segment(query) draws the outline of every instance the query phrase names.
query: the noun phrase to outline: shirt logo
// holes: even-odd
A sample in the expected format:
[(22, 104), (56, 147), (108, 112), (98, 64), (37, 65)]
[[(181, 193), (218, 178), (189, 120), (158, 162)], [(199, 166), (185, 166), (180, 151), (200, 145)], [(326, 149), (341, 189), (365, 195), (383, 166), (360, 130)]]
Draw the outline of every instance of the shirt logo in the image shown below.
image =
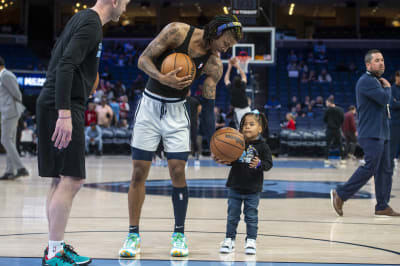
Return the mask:
[(202, 68), (203, 66), (203, 62), (199, 64), (201, 65), (198, 66), (198, 69)]
[(98, 46), (98, 51), (96, 57), (99, 58), (101, 57), (102, 49), (102, 43), (100, 42)]

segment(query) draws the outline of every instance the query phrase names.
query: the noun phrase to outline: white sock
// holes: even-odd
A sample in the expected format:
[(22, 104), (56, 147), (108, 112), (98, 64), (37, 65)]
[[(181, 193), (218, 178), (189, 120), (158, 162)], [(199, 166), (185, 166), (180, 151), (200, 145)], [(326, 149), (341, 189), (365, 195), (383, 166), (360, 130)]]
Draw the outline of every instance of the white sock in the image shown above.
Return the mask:
[(50, 239), (49, 244), (49, 246), (47, 258), (49, 259), (53, 258), (56, 254), (62, 250), (63, 250), (64, 240), (60, 241), (51, 241)]

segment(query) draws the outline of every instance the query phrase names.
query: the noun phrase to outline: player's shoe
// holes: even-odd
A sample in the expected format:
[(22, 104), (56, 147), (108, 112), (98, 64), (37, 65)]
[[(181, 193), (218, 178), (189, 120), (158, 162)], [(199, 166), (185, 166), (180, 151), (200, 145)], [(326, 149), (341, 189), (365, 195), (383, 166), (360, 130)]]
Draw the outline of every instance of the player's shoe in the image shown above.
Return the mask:
[(256, 254), (256, 240), (254, 239), (248, 239), (246, 240), (245, 249), (245, 254), (249, 255), (253, 255)]
[(184, 257), (188, 256), (189, 252), (188, 247), (186, 243), (186, 238), (183, 233), (175, 232), (174, 232), (171, 239), (172, 248), (170, 254), (171, 256), (178, 257)]
[(78, 265), (87, 265), (91, 263), (92, 261), (89, 257), (81, 256), (77, 253), (71, 245), (64, 244), (63, 250), (64, 248), (64, 253), (70, 258)]
[(140, 251), (140, 242), (141, 240), (139, 234), (135, 233), (129, 233), (125, 241), (123, 246), (119, 251), (119, 256), (124, 257), (135, 257)]
[(230, 253), (234, 251), (235, 249), (235, 240), (233, 240), (230, 238), (225, 238), (223, 242), (221, 243), (220, 252), (221, 253)]
[(52, 258), (48, 260), (47, 255), (44, 256), (42, 260), (42, 266), (75, 266), (77, 265), (70, 257), (65, 254), (63, 250), (59, 252)]

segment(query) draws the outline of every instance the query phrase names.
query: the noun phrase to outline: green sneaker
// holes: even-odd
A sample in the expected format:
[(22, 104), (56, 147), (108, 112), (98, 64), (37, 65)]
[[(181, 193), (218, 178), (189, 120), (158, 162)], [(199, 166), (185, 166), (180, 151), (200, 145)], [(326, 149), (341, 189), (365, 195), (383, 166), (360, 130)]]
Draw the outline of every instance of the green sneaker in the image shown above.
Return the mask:
[(86, 257), (78, 255), (77, 253), (71, 245), (64, 244), (64, 246), (63, 248), (66, 255), (70, 258), (78, 265), (87, 265), (91, 263), (93, 261), (88, 257)]
[(183, 233), (176, 232), (174, 233), (173, 234), (171, 240), (172, 248), (170, 254), (175, 257), (184, 257), (188, 256), (189, 252), (188, 247), (186, 243), (186, 238)]
[(125, 241), (123, 246), (119, 251), (119, 256), (124, 257), (135, 257), (140, 251), (140, 242), (141, 240), (139, 234), (135, 233), (129, 233)]
[(42, 260), (42, 266), (76, 266), (77, 264), (69, 257), (63, 252), (65, 251), (61, 251), (57, 253), (56, 253), (55, 257), (51, 258), (52, 259), (47, 259), (47, 255), (44, 256)]

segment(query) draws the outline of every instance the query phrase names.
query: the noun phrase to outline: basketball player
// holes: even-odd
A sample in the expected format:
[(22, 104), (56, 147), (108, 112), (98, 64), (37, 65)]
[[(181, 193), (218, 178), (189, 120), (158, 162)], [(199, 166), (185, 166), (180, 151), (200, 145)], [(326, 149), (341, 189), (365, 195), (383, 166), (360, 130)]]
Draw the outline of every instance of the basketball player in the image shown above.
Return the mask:
[(339, 216), (343, 216), (343, 204), (362, 187), (366, 184), (371, 177), (374, 176), (376, 197), (377, 203), (375, 206), (375, 216), (379, 217), (394, 216), (400, 217), (400, 213), (394, 211), (389, 205), (392, 183), (392, 177), (393, 173), (390, 160), (390, 146), (389, 121), (390, 115), (389, 104), (391, 96), (391, 85), (382, 75), (385, 69), (385, 65), (383, 55), (379, 50), (374, 49), (367, 52), (364, 59), (367, 71), (361, 76), (356, 85), (357, 110), (359, 115), (358, 132), (358, 140), (364, 152), (365, 164), (359, 167), (345, 184), (337, 186), (337, 188), (331, 190), (331, 203), (334, 210)]
[[(206, 75), (202, 92), (204, 98), (202, 112), (207, 118), (210, 134), (212, 134), (215, 126), (213, 110), (215, 101), (216, 85), (222, 76), (223, 68), (219, 54), (236, 44), (242, 38), (242, 28), (236, 17), (229, 15), (216, 16), (204, 29), (198, 29), (183, 23), (172, 23), (166, 26), (160, 33), (148, 46), (139, 59), (138, 67), (150, 76), (145, 90), (136, 112), (131, 147), (132, 145), (133, 173), (128, 195), (129, 215), (129, 233), (119, 254), (124, 257), (134, 257), (140, 250), (139, 222), (141, 210), (145, 196), (145, 182), (149, 172), (153, 155), (156, 150), (161, 138), (163, 142), (168, 161), (168, 165), (173, 187), (172, 192), (172, 197), (175, 219), (175, 225), (172, 237), (171, 256), (188, 256), (188, 249), (184, 232), (184, 225), (188, 201), (188, 191), (185, 176), (185, 166), (190, 150), (190, 129), (189, 116), (184, 103), (193, 78), (198, 78), (202, 73)], [(179, 79), (176, 75), (180, 70), (179, 68), (163, 75), (159, 70), (164, 58), (168, 55), (176, 52), (188, 54), (193, 60), (197, 68), (195, 77), (186, 76)]]
[[(224, 77), (224, 82), (226, 86), (231, 93), (231, 104), (234, 109), (234, 121), (237, 129), (239, 129), (240, 122), (243, 115), (251, 111), (247, 98), (246, 93), (247, 78), (246, 73), (242, 70), (240, 66), (237, 58), (233, 58), (229, 60), (229, 61), (227, 70)], [(240, 75), (236, 75), (233, 80), (233, 83), (230, 82), (230, 75), (232, 67), (235, 67), (239, 71)]]
[(85, 151), (84, 114), (86, 101), (96, 79), (97, 75), (102, 45), (102, 26), (111, 20), (116, 22), (125, 10), (129, 0), (97, 0), (94, 7), (80, 12), (73, 16), (70, 20), (53, 48), (52, 55), (46, 77), (46, 81), (37, 102), (38, 156), (39, 176), (54, 178), (47, 199), (46, 210), (49, 226), (49, 246), (42, 261), (42, 265), (62, 266), (77, 265), (85, 265), (91, 263), (91, 258), (79, 256), (70, 245), (66, 245), (64, 241), (64, 234), (73, 200), (82, 185), (85, 178)]

